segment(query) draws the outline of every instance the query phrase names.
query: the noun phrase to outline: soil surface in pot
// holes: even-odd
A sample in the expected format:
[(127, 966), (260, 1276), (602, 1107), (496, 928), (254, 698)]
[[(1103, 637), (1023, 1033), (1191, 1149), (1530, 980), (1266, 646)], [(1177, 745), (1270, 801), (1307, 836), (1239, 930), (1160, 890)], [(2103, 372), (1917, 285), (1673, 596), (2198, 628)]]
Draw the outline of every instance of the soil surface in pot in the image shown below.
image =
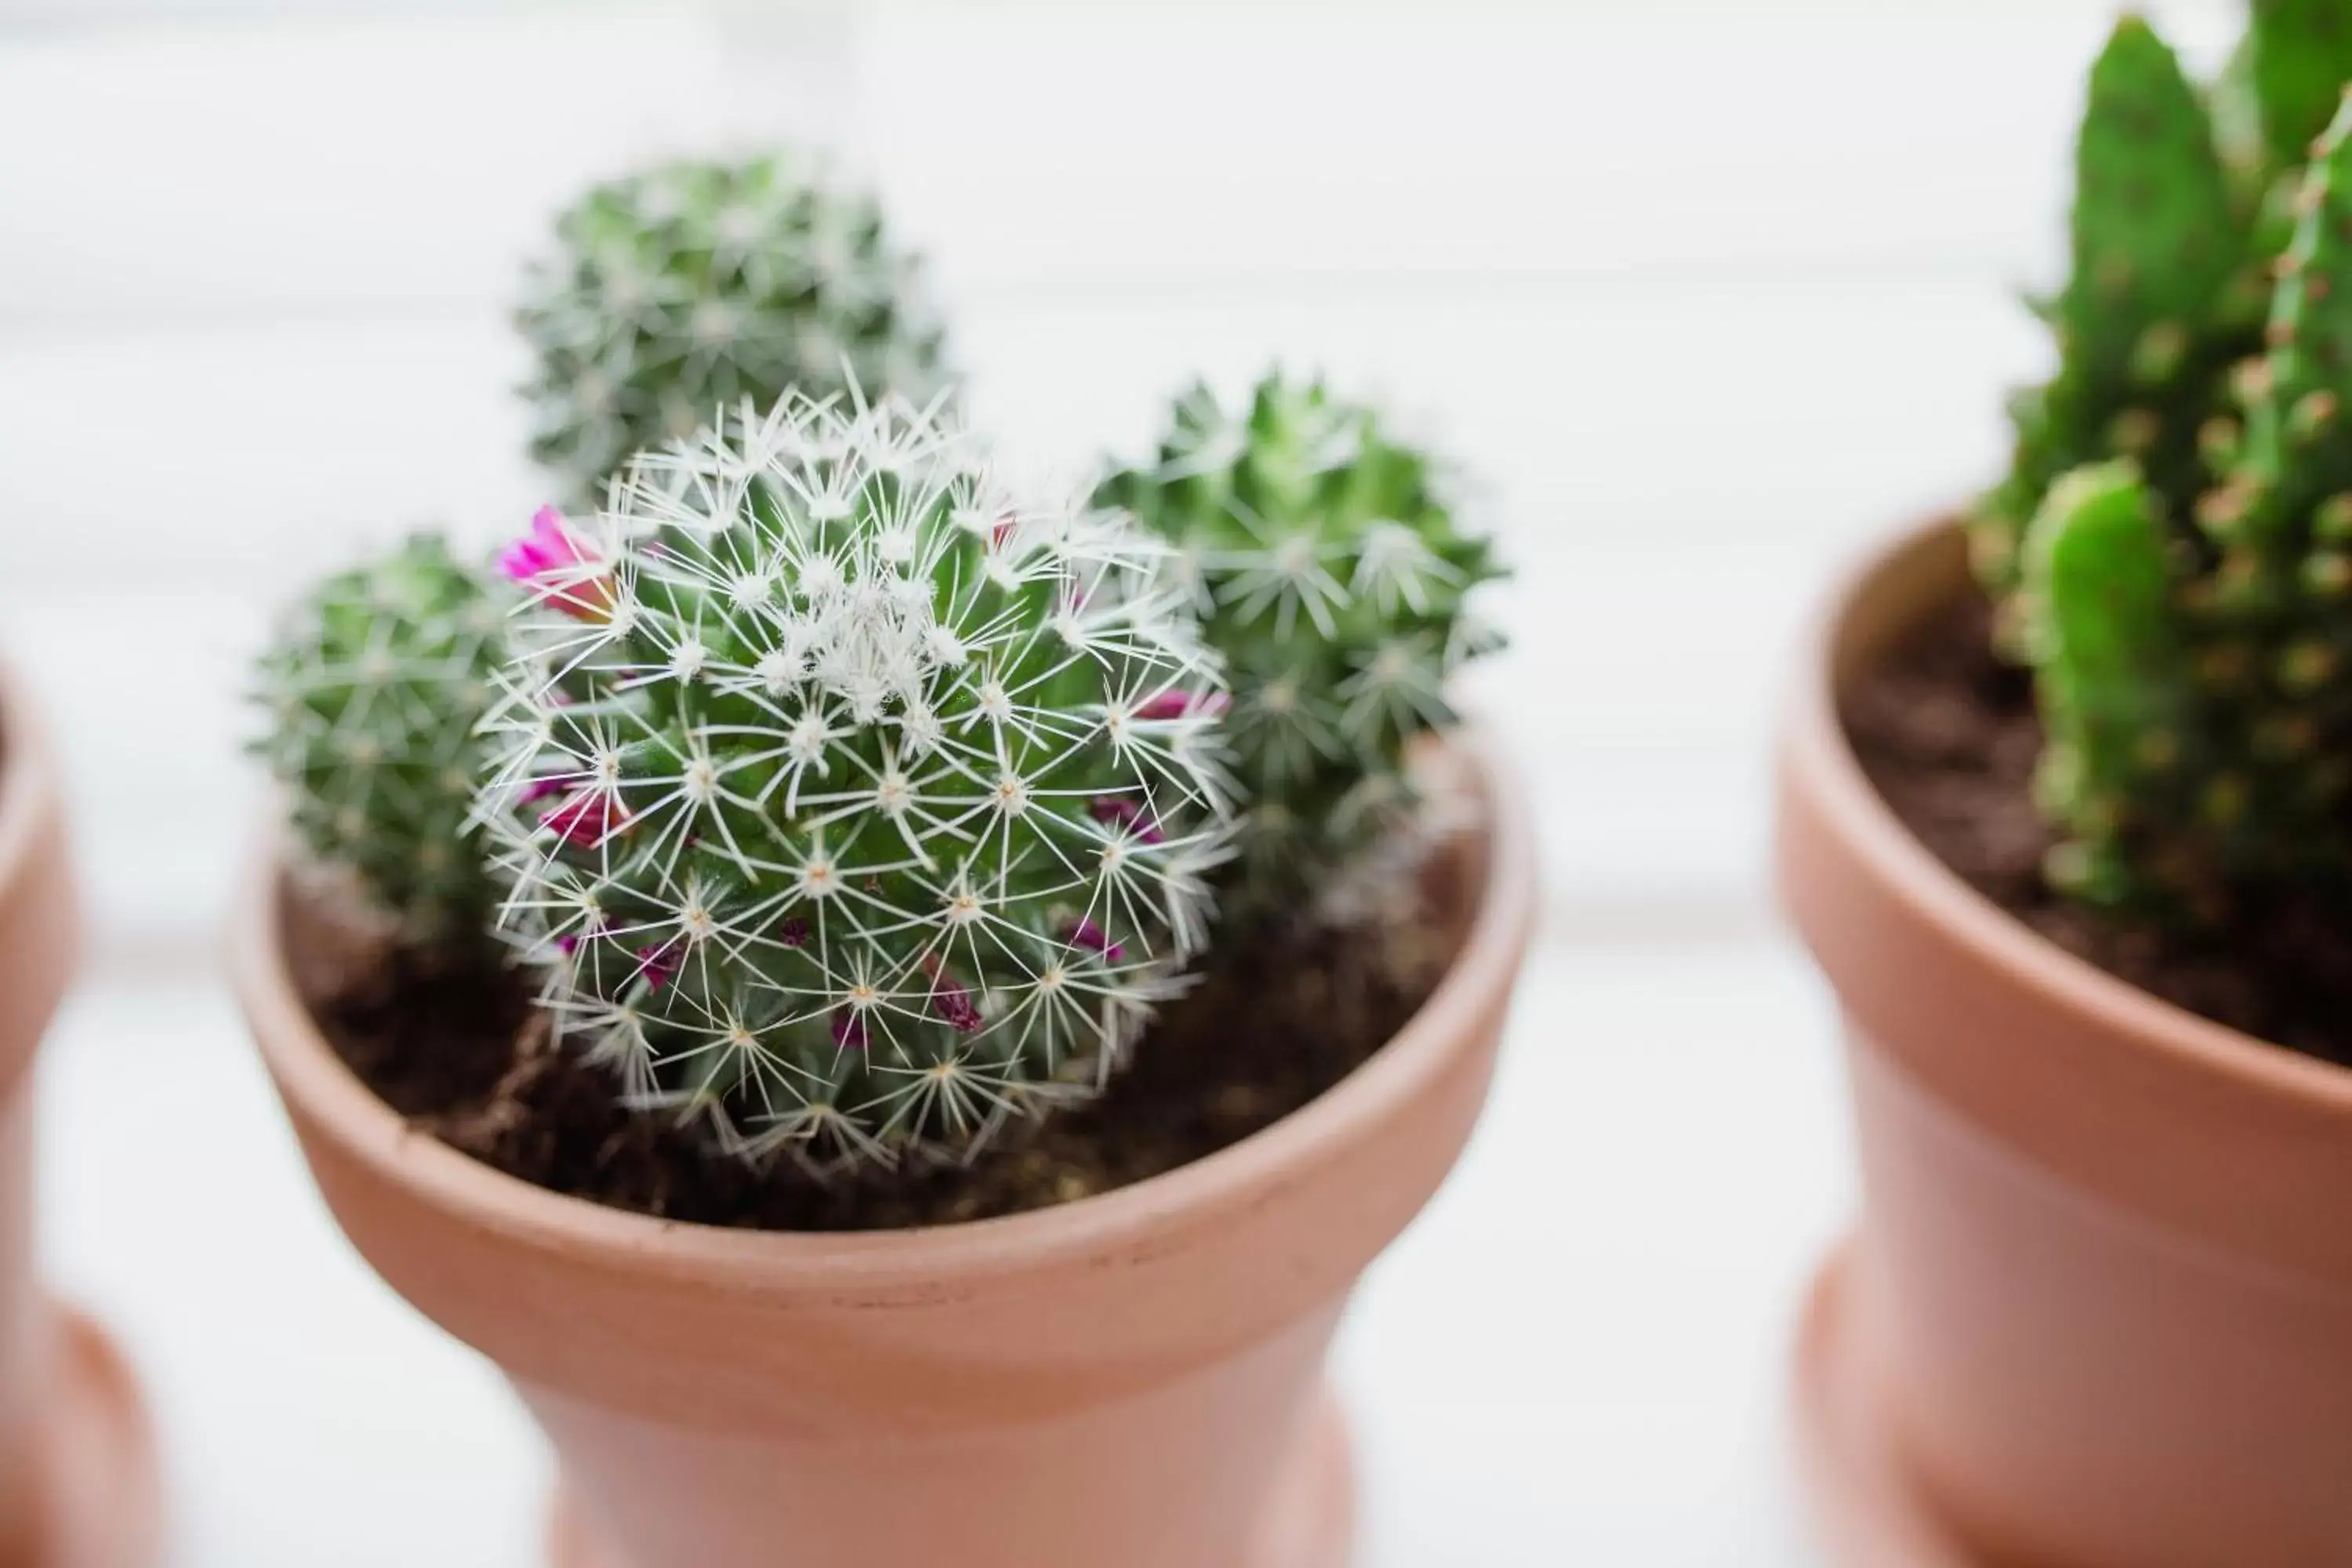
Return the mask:
[(2053, 839), (2032, 799), (2032, 780), (2042, 742), (2028, 677), (1990, 653), (1989, 605), (1973, 594), (1923, 626), (1848, 694), (1843, 719), (1863, 767), (1899, 818), (1954, 872), (2041, 934), (2137, 987), (2245, 1033), (2339, 1064), (2352, 1065), (2352, 937), (2305, 908), (2245, 910), (2226, 932), (2192, 941), (2124, 924), (2062, 900), (2044, 881), (2042, 863)]
[(1452, 952), (1434, 934), (1449, 928), (1433, 892), (1391, 899), (1363, 924), (1220, 944), (1230, 955), (1161, 1016), (1101, 1100), (1059, 1112), (965, 1166), (902, 1175), (878, 1184), (821, 1184), (784, 1160), (761, 1172), (709, 1150), (693, 1131), (616, 1107), (611, 1073), (553, 1047), (527, 978), (488, 954), (394, 951), (355, 964), (349, 952), (319, 952), (320, 933), (334, 928), (289, 884), (285, 940), (298, 986), (333, 1047), (375, 1091), (421, 1130), (518, 1178), (602, 1204), (682, 1221), (741, 1227), (812, 1231), (876, 1230), (966, 1221), (1054, 1205), (1139, 1181), (1205, 1156), (1269, 1125), (1332, 1088), (1394, 1035), (1428, 997)]

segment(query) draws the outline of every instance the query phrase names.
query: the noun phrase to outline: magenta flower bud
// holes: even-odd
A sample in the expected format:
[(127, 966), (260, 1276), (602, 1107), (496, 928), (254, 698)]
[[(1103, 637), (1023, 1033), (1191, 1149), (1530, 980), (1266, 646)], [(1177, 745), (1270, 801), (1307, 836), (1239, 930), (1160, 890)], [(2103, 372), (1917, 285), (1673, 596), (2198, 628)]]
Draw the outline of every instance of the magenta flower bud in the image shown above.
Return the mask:
[(1081, 918), (1070, 932), (1069, 940), (1073, 945), (1097, 952), (1108, 963), (1116, 963), (1124, 958), (1124, 945), (1113, 942), (1092, 919)]
[(592, 848), (628, 831), (633, 820), (616, 797), (592, 789), (572, 795), (541, 817), (541, 826), (551, 829), (568, 844)]
[(935, 955), (925, 955), (921, 964), (932, 981), (931, 1004), (933, 1011), (959, 1033), (976, 1033), (982, 1028), (984, 1019), (966, 989)]
[(798, 917), (790, 917), (782, 921), (777, 931), (778, 940), (787, 948), (795, 949), (803, 947), (808, 940), (809, 931), (806, 922)]
[(837, 1048), (856, 1047), (863, 1049), (866, 1045), (868, 1037), (865, 1021), (855, 1009), (845, 1009), (835, 1014), (831, 1021), (831, 1036)]
[(666, 944), (661, 946), (646, 946), (636, 949), (637, 973), (647, 982), (650, 990), (660, 991), (675, 977), (679, 966), (678, 956), (672, 947)]
[(1096, 820), (1105, 825), (1123, 828), (1144, 843), (1156, 845), (1165, 841), (1158, 827), (1145, 820), (1143, 810), (1139, 804), (1121, 796), (1100, 796), (1090, 802), (1089, 811)]
[(609, 571), (598, 570), (603, 561), (593, 546), (575, 534), (560, 510), (551, 506), (543, 506), (533, 515), (531, 533), (509, 544), (499, 556), (499, 569), (511, 580), (530, 588), (542, 600), (565, 614), (584, 621), (600, 622), (609, 619), (615, 598), (614, 582)]

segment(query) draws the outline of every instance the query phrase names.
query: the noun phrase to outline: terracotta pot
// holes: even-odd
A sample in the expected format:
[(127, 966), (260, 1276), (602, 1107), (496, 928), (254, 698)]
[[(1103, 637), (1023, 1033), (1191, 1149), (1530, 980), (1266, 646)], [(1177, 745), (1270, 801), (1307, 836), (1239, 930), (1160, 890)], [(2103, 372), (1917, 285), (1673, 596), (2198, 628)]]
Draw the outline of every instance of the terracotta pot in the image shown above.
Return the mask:
[(329, 1205), (357, 1248), (418, 1309), (500, 1364), (553, 1441), (570, 1501), (558, 1512), (557, 1560), (568, 1568), (1339, 1568), (1348, 1558), (1351, 1508), (1343, 1436), (1324, 1399), (1325, 1351), (1358, 1275), (1424, 1204), (1454, 1163), (1478, 1113), (1536, 899), (1528, 815), (1517, 795), (1481, 768), (1492, 826), (1454, 858), (1465, 933), (1458, 956), (1432, 1001), (1372, 1061), (1318, 1101), (1254, 1138), (1165, 1176), (1049, 1211), (929, 1230), (844, 1236), (752, 1233), (659, 1222), (526, 1185), (406, 1129), (331, 1052), (290, 988), (278, 938), (278, 874), (263, 865), (238, 917), (233, 961), (243, 1004)]
[(2352, 1562), (2352, 1073), (2291, 1054), (2178, 1010), (2068, 955), (1967, 889), (1903, 828), (1865, 780), (1840, 729), (1835, 696), (1909, 627), (1966, 589), (1963, 548), (1955, 526), (1942, 521), (1896, 544), (1849, 585), (1812, 645), (1783, 749), (1777, 851), (1786, 903), (1835, 989), (1844, 1017), (1865, 1198), (1852, 1256), (1824, 1273), (1799, 1367), (1811, 1479), (1831, 1531), (1853, 1564), (1996, 1563), (2074, 1568), (2335, 1568)]
[(79, 942), (78, 906), (68, 865), (54, 757), (22, 692), (0, 666), (0, 1563), (14, 1568), (135, 1568), (152, 1560), (158, 1542), (155, 1475), (143, 1412), (123, 1364), (91, 1324), (49, 1301), (38, 1289), (33, 1268), (33, 1060), (37, 1042), (68, 988)]

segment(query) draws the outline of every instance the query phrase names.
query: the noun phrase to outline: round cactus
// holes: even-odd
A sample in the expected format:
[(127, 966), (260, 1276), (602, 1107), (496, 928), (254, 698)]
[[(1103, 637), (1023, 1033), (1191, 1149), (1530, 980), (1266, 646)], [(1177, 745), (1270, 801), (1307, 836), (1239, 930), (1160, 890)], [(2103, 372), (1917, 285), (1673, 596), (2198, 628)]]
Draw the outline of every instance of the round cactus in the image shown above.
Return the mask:
[(269, 714), (270, 728), (256, 747), (289, 792), (292, 825), (315, 863), (350, 876), (369, 901), (397, 920), (410, 941), (435, 942), (479, 931), (495, 902), (481, 838), (468, 818), (481, 763), (476, 728), (485, 715), (502, 637), (502, 607), (437, 536), (420, 533), (381, 559), (329, 578), (289, 614), (258, 666), (256, 699)]
[(1459, 527), (1440, 468), (1427, 456), (1387, 438), (1373, 411), (1274, 374), (1260, 383), (1244, 416), (1230, 416), (1204, 387), (1179, 399), (1156, 462), (1114, 472), (1097, 499), (1128, 510), (1172, 543), (1211, 643), (1226, 659), (1234, 693), (1229, 730), (1246, 805), (1242, 837), (1247, 901), (1258, 908), (1278, 907), (1390, 826), (1408, 802), (1404, 754), (1415, 735), (1454, 721), (1446, 689), (1456, 668), (1500, 642), (1470, 611), (1473, 589), (1499, 575), (1487, 539)]
[(570, 504), (585, 510), (635, 452), (691, 437), (723, 409), (772, 406), (790, 389), (818, 398), (858, 386), (894, 390), (919, 404), (942, 384), (942, 331), (918, 286), (916, 261), (891, 247), (873, 198), (827, 184), (815, 168), (777, 153), (738, 162), (677, 162), (595, 186), (558, 219), (554, 251), (533, 267), (517, 321), (537, 362), (524, 392), (536, 412), (531, 454), (562, 480)]
[(819, 1171), (894, 1164), (910, 1152), (969, 1155), (1010, 1121), (1097, 1089), (1205, 937), (1209, 872), (1224, 851), (1216, 664), (1164, 570), (1166, 550), (1123, 517), (1014, 497), (967, 441), (897, 400), (848, 411), (794, 396), (764, 419), (745, 415), (689, 445), (638, 458), (593, 522), (543, 515), (505, 564), (532, 593), (492, 731), (505, 740), (480, 815), (499, 826), (509, 926), (550, 968), (545, 999), (560, 1027), (619, 1071), (629, 1101), (706, 1120), (722, 1145), (757, 1159), (781, 1150)]

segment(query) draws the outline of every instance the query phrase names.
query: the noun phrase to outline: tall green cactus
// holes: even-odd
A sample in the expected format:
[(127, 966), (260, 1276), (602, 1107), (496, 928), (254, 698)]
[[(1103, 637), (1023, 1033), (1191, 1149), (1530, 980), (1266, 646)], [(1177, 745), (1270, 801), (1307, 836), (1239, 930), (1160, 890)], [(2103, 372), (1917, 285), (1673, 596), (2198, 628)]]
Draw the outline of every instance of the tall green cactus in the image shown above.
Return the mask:
[[(2013, 606), (2050, 732), (2043, 800), (2068, 837), (2052, 862), (2055, 881), (2089, 899), (2175, 920), (2217, 920), (2252, 897), (2290, 890), (2352, 903), (2352, 837), (2345, 819), (2352, 783), (2352, 106), (2343, 107), (2295, 177), (2292, 232), (2279, 258), (2264, 349), (2230, 376), (2226, 438), (2207, 440), (2208, 483), (2185, 499), (2171, 477), (2126, 462), (2081, 469), (2054, 483), (2031, 528)], [(2271, 26), (2308, 7), (2267, 9)]]
[(2057, 478), (2077, 466), (2125, 456), (2138, 461), (2159, 495), (2181, 507), (2204, 489), (2230, 367), (2259, 349), (2259, 305), (2249, 300), (2246, 278), (2252, 241), (2249, 216), (2231, 193), (2208, 108), (2172, 51), (2143, 19), (2121, 21), (2093, 72), (2077, 153), (2070, 281), (2046, 310), (2058, 340), (2060, 364), (2053, 381), (2013, 400), (2016, 452), (2009, 478), (1981, 501), (1969, 525), (1973, 555), (1988, 588), (2003, 599), (2019, 583), (2022, 536)]

